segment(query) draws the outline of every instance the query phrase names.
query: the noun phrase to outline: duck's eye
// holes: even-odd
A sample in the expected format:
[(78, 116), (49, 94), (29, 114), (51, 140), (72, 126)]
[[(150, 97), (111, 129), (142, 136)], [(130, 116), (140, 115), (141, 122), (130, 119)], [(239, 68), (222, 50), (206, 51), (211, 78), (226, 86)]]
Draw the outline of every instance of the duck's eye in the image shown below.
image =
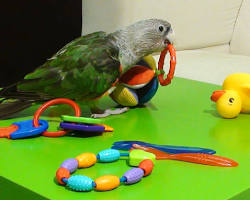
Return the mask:
[(230, 98), (229, 101), (231, 103), (235, 102), (234, 101), (234, 98)]
[(162, 32), (163, 32), (164, 28), (162, 25), (160, 26), (159, 27), (159, 31)]

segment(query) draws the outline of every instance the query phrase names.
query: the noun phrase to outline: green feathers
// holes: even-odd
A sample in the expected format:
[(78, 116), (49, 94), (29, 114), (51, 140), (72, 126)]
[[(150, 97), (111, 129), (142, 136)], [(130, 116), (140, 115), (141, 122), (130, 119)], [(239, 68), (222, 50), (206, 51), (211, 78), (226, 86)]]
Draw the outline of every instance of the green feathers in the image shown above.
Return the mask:
[(60, 50), (42, 66), (38, 68), (33, 72), (25, 76), (24, 80), (18, 83), (18, 90), (38, 93), (43, 94), (52, 98), (61, 97), (86, 100), (95, 98), (100, 96), (108, 90), (120, 75), (120, 65), (117, 59), (119, 51), (109, 42), (107, 35), (103, 32), (98, 32), (80, 37), (68, 44)]

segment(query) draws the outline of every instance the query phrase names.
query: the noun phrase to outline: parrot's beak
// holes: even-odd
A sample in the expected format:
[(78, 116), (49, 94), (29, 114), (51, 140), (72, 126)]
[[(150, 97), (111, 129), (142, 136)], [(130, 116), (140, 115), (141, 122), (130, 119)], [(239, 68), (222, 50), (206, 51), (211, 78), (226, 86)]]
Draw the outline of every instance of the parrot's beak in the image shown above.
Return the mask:
[(165, 42), (165, 44), (172, 44), (172, 46), (175, 42), (175, 34), (172, 28), (171, 28), (166, 35)]

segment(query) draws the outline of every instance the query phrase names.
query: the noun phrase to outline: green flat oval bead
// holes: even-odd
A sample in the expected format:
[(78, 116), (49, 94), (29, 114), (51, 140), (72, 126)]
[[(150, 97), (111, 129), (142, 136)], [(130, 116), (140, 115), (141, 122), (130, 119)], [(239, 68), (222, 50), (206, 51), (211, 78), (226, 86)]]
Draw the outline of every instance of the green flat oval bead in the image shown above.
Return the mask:
[(150, 153), (139, 149), (135, 149), (131, 151), (130, 150), (129, 157), (129, 165), (134, 166), (139, 166), (140, 162), (146, 159), (148, 159), (152, 160), (153, 163), (155, 163), (156, 156), (154, 155), (156, 154)]

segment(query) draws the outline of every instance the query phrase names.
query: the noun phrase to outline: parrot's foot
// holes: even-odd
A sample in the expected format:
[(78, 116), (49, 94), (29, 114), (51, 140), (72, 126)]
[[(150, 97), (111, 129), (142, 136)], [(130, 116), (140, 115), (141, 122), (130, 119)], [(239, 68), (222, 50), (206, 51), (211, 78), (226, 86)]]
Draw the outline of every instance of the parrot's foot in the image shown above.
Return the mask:
[(102, 118), (112, 115), (116, 115), (121, 114), (128, 111), (129, 108), (128, 107), (124, 107), (122, 108), (116, 108), (115, 110), (109, 109), (105, 110), (103, 113), (99, 114), (92, 114), (91, 117), (94, 118)]

